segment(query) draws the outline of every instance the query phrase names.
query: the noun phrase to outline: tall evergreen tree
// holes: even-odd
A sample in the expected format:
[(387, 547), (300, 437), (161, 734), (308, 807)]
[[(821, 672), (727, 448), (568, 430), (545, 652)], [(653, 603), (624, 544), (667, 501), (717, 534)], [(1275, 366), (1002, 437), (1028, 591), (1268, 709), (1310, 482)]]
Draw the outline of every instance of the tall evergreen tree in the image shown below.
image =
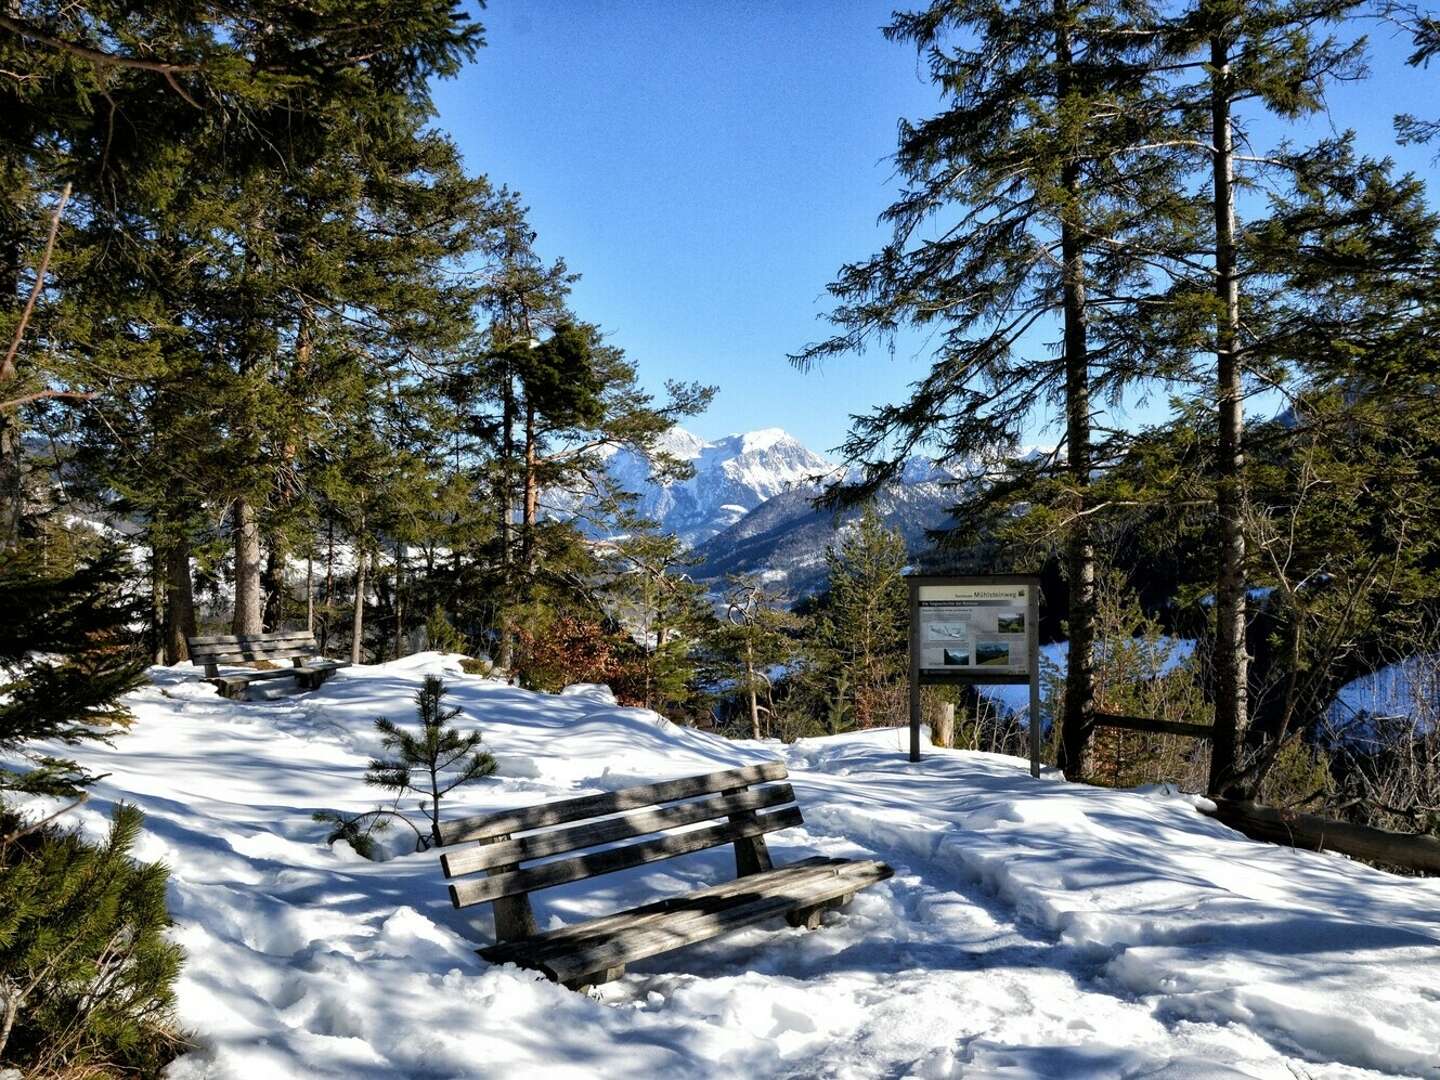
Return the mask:
[[(894, 228), (894, 238), (876, 257), (844, 268), (830, 290), (841, 303), (832, 317), (843, 331), (792, 358), (802, 366), (894, 337), (907, 326), (940, 331), (936, 358), (907, 401), (858, 418), (843, 452), (866, 466), (862, 483), (836, 491), (837, 501), (864, 497), (897, 476), (906, 458), (923, 446), (935, 457), (984, 463), (1016, 447), (1023, 431), (1049, 404), (1058, 406), (1065, 429), (1064, 452), (1025, 475), (1062, 476), (1060, 530), (1066, 553), (1070, 651), (1063, 759), (1068, 776), (1082, 775), (1093, 706), (1094, 508), (1087, 491), (1103, 459), (1093, 444), (1096, 406), (1137, 380), (1170, 374), (1175, 355), (1154, 350), (1142, 329), (1154, 301), (1153, 264), (1168, 253), (1196, 211), (1181, 182), (1175, 122), (1157, 102), (1164, 77), (1155, 15), (1145, 3), (1051, 3), (938, 0), (922, 11), (897, 14), (886, 36), (911, 43), (923, 54), (947, 107), (925, 122), (902, 124), (896, 161), (909, 186), (883, 216)], [(1015, 498), (1015, 485), (1000, 485), (993, 496)], [(1060, 339), (1057, 347), (1044, 340), (1053, 328)]]
[(1217, 416), (1214, 458), (1217, 523), (1217, 573), (1214, 597), (1215, 633), (1212, 661), (1216, 707), (1211, 789), (1218, 792), (1233, 786), (1248, 718), (1246, 626), (1245, 459), (1243, 450), (1245, 375), (1262, 373), (1253, 338), (1265, 335), (1266, 299), (1262, 282), (1247, 280), (1247, 238), (1237, 214), (1237, 185), (1274, 168), (1273, 159), (1257, 159), (1238, 148), (1244, 137), (1242, 108), (1248, 103), (1288, 121), (1321, 109), (1327, 83), (1359, 73), (1363, 41), (1341, 41), (1329, 32), (1356, 5), (1348, 0), (1201, 0), (1175, 20), (1166, 45), (1179, 58), (1172, 66), (1178, 72), (1193, 71), (1198, 77), (1173, 89), (1177, 122), (1192, 127), (1198, 165), (1209, 172), (1205, 193), (1210, 202), (1211, 229), (1193, 259), (1171, 263), (1182, 283), (1170, 299), (1203, 337), (1196, 343), (1213, 358), (1213, 403)]

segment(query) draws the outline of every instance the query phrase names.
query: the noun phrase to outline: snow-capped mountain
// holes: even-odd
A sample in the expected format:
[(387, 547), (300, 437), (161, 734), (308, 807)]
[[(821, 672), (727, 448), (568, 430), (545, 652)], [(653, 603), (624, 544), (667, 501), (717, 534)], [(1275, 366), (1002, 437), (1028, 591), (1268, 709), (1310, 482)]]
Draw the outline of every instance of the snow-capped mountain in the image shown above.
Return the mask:
[[(815, 508), (811, 503), (821, 489), (814, 484), (797, 486), (770, 499), (743, 518), (697, 547), (696, 552), (704, 561), (691, 572), (696, 579), (712, 581), (718, 586), (728, 573), (756, 574), (775, 589), (796, 599), (826, 586), (825, 549), (839, 543), (847, 530), (853, 527), (861, 512), (852, 510), (839, 514)], [(950, 520), (946, 510), (961, 498), (954, 487), (945, 483), (953, 478), (951, 473), (918, 460), (907, 463), (901, 480), (882, 489), (874, 498), (874, 506), (887, 525), (900, 531), (913, 560), (929, 548), (927, 530), (946, 527)]]
[(607, 473), (624, 489), (640, 495), (637, 510), (694, 547), (735, 524), (748, 513), (777, 495), (813, 484), (817, 477), (834, 474), (836, 466), (779, 428), (761, 429), (708, 442), (677, 426), (664, 437), (660, 448), (677, 458), (691, 463), (695, 471), (689, 480), (664, 484), (653, 481), (649, 461), (626, 450), (615, 454), (607, 462)]

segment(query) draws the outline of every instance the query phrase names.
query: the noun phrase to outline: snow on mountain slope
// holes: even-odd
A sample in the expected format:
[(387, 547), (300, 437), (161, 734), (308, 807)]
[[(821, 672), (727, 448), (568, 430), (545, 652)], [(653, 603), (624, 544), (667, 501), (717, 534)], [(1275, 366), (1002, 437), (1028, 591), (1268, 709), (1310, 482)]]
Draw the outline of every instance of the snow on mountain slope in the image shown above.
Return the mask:
[(834, 472), (834, 465), (779, 428), (764, 429), (706, 442), (682, 428), (673, 428), (662, 440), (662, 449), (694, 466), (695, 475), (687, 481), (662, 485), (652, 481), (648, 461), (625, 450), (609, 457), (606, 468), (623, 489), (640, 495), (639, 511), (692, 545), (703, 542), (773, 496), (818, 476)]
[[(696, 579), (720, 582), (729, 573), (761, 573), (770, 585), (797, 599), (826, 586), (825, 548), (839, 543), (842, 533), (860, 517), (858, 509), (839, 514), (814, 508), (812, 501), (821, 490), (815, 485), (800, 485), (776, 495), (699, 546), (695, 552), (704, 561), (691, 573)], [(917, 558), (930, 547), (927, 530), (945, 528), (950, 522), (947, 511), (959, 498), (954, 489), (944, 483), (950, 475), (919, 459), (907, 464), (905, 482), (889, 485), (877, 494), (873, 503), (886, 525), (901, 532), (911, 556)]]
[[(169, 1069), (170, 1080), (434, 1077), (1145, 1077), (1359, 1078), (1385, 1073), (1440, 1078), (1440, 881), (1395, 878), (1339, 857), (1253, 843), (1198, 813), (1187, 799), (1158, 792), (1118, 792), (1029, 777), (1022, 760), (943, 750), (908, 764), (903, 731), (887, 730), (793, 744), (729, 742), (611, 702), (602, 690), (543, 696), (459, 673), (454, 659), (425, 653), (393, 664), (345, 669), (316, 693), (250, 704), (220, 700), (188, 665), (151, 669), (155, 685), (131, 696), (138, 722), (113, 747), (60, 748), (107, 775), (75, 819), (97, 834), (116, 800), (135, 801), (148, 815), (138, 854), (170, 864), (174, 935), (188, 953), (178, 1007), (198, 1046)], [(362, 782), (376, 714), (411, 721), (412, 697), (425, 671), (444, 671), (465, 724), (479, 724), (502, 769), (447, 805), (447, 816), (498, 809), (779, 757), (787, 760), (807, 823), (770, 836), (777, 864), (817, 854), (884, 858), (897, 876), (860, 894), (815, 933), (769, 924), (639, 963), (589, 997), (478, 959), (472, 949), (491, 939), (489, 908), (451, 909), (434, 853), (405, 854), (377, 864), (325, 844), (315, 809), (363, 810), (379, 800)], [(538, 893), (537, 919), (550, 927), (733, 875), (732, 853), (720, 848)]]

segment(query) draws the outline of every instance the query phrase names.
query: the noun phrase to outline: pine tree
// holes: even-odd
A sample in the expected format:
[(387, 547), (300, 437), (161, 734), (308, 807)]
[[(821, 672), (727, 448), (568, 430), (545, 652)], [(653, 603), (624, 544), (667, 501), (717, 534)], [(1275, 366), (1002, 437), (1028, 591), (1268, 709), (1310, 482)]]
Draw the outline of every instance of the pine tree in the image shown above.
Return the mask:
[(121, 805), (115, 810), (108, 838), (99, 845), (86, 843), (77, 834), (26, 824), (13, 812), (0, 810), (0, 1059), (22, 1066), (35, 1075), (57, 1075), (73, 1068), (93, 1070), (108, 1066), (121, 1073), (156, 1076), (183, 1047), (173, 1022), (173, 984), (179, 973), (183, 953), (167, 936), (170, 921), (166, 907), (167, 869), (160, 863), (137, 863), (130, 856), (144, 819), (135, 807)]
[(1247, 280), (1248, 239), (1237, 215), (1236, 190), (1249, 172), (1274, 171), (1274, 159), (1254, 160), (1237, 149), (1238, 108), (1248, 102), (1290, 121), (1321, 109), (1327, 82), (1358, 73), (1363, 42), (1345, 43), (1325, 34), (1357, 6), (1350, 0), (1202, 0), (1175, 20), (1167, 35), (1167, 47), (1177, 59), (1174, 69), (1198, 73), (1195, 82), (1172, 88), (1174, 115), (1193, 129), (1197, 167), (1206, 170), (1212, 223), (1207, 240), (1193, 256), (1203, 272), (1187, 274), (1185, 261), (1171, 267), (1182, 283), (1170, 297), (1181, 314), (1206, 335), (1195, 343), (1213, 357), (1213, 403), (1217, 416), (1214, 456), (1217, 528), (1217, 573), (1214, 596), (1215, 636), (1212, 659), (1216, 708), (1211, 790), (1220, 793), (1235, 786), (1240, 750), (1248, 721), (1246, 625), (1245, 460), (1243, 447), (1245, 374), (1263, 370), (1250, 338), (1265, 335), (1266, 303), (1262, 285)]
[(385, 746), (394, 756), (372, 760), (367, 773), (366, 782), (399, 793), (410, 792), (424, 796), (419, 808), (430, 818), (430, 837), (435, 844), (440, 844), (440, 809), (443, 798), (459, 786), (493, 774), (498, 764), (491, 755), (480, 750), (481, 734), (477, 730), (464, 733), (448, 725), (463, 712), (459, 707), (446, 708), (442, 700), (447, 688), (439, 677), (427, 674), (415, 696), (416, 708), (421, 728), (419, 736), (412, 734), (386, 718), (379, 718), (374, 722)]
[[(830, 703), (830, 713), (852, 715), (857, 726), (900, 722), (886, 712), (885, 690), (905, 680), (907, 668), (909, 616), (904, 570), (908, 559), (903, 536), (886, 526), (873, 506), (867, 506), (854, 524), (843, 530), (839, 544), (827, 548), (825, 555), (828, 572), (828, 588), (814, 615), (814, 638), (820, 652), (822, 676), (837, 699)], [(850, 698), (849, 708), (844, 708), (847, 692)]]
[[(920, 12), (898, 13), (885, 34), (916, 45), (945, 98), (946, 109), (922, 123), (902, 123), (896, 165), (910, 185), (884, 215), (895, 231), (884, 251), (865, 262), (845, 267), (830, 290), (840, 303), (832, 317), (842, 332), (792, 358), (802, 366), (894, 338), (906, 326), (939, 332), (935, 361), (907, 400), (857, 419), (844, 449), (848, 459), (865, 463), (863, 482), (835, 490), (836, 501), (862, 499), (895, 478), (914, 450), (927, 446), (935, 458), (987, 463), (1013, 449), (1036, 412), (1055, 402), (1065, 420), (1064, 456), (1024, 470), (1025, 479), (1062, 476), (1060, 533), (1066, 550), (1071, 661), (1062, 759), (1068, 776), (1083, 775), (1093, 704), (1094, 511), (1087, 491), (1103, 458), (1092, 444), (1096, 403), (1119, 395), (1128, 384), (1174, 371), (1176, 357), (1145, 339), (1154, 293), (1153, 264), (1175, 249), (1171, 232), (1185, 233), (1196, 211), (1182, 184), (1176, 121), (1163, 109), (1161, 40), (1154, 12), (1142, 2), (1087, 5), (939, 0)], [(985, 486), (993, 498), (1014, 500), (1023, 484)], [(1052, 326), (1058, 330), (1058, 350), (1043, 340)]]
[(779, 727), (772, 670), (790, 664), (799, 651), (792, 635), (798, 628), (798, 619), (783, 606), (781, 597), (753, 578), (741, 575), (729, 578), (724, 599), (726, 613), (704, 643), (705, 660), (713, 681), (728, 685), (744, 707), (749, 737), (756, 739), (777, 734)]
[(46, 567), (31, 549), (0, 554), (0, 608), (13, 614), (0, 622), (0, 750), (22, 752), (35, 768), (23, 774), (0, 767), (0, 787), (50, 794), (73, 794), (90, 779), (71, 761), (27, 752), (26, 743), (52, 739), (69, 744), (106, 739), (131, 718), (120, 698), (144, 682), (144, 662), (131, 627), (141, 613), (125, 586), (128, 571), (122, 552), (112, 548), (71, 569)]
[(691, 580), (686, 570), (699, 562), (678, 537), (658, 532), (652, 523), (637, 521), (628, 526), (626, 534), (615, 542), (614, 560), (616, 568), (608, 602), (618, 619), (641, 643), (643, 654), (643, 705), (667, 715), (682, 711), (699, 697), (699, 664), (696, 652), (699, 643), (713, 630), (715, 621), (711, 603), (703, 586)]

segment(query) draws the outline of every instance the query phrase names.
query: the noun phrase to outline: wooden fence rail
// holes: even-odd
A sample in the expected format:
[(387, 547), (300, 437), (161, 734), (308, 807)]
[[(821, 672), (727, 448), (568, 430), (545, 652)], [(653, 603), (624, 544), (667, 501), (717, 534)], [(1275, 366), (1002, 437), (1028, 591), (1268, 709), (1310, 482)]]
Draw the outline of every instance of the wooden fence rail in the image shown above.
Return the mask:
[(1206, 739), (1211, 738), (1212, 728), (1208, 725), (1160, 720), (1146, 718), (1097, 713), (1093, 719), (1093, 727), (1105, 727), (1150, 733), (1175, 735)]

